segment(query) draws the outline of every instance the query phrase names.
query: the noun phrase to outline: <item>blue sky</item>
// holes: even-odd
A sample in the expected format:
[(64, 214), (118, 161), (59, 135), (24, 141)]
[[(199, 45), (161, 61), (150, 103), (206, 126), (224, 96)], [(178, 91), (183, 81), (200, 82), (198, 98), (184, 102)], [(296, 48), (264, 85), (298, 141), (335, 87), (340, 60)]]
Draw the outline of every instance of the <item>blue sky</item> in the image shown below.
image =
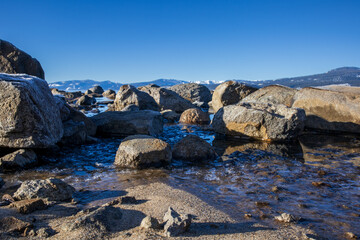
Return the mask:
[(45, 71), (46, 78), (49, 82), (76, 79), (108, 80), (125, 83), (154, 80), (160, 78), (170, 78), (193, 81), (204, 80), (248, 79), (249, 80), (281, 78), (325, 72), (336, 67), (349, 66), (360, 66), (360, 0), (285, 0), (281, 1), (271, 0), (159, 0), (95, 1), (87, 0), (57, 1), (53, 0), (37, 1), (2, 0), (0, 38), (11, 42), (40, 61)]

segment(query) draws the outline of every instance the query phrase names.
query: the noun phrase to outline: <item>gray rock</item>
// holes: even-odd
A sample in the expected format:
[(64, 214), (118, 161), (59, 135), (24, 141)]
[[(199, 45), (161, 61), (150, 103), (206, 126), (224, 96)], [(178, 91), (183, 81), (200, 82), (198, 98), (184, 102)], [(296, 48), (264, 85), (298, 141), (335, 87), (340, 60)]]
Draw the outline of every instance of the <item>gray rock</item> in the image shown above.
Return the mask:
[(105, 93), (104, 92), (103, 88), (101, 86), (97, 85), (98, 86), (94, 86), (94, 87), (89, 89), (92, 93), (101, 94)]
[(86, 90), (84, 94), (87, 95), (89, 95), (93, 93), (91, 90)]
[(108, 112), (102, 113), (90, 118), (96, 124), (97, 128), (97, 135), (104, 137), (123, 137), (131, 135), (139, 134), (143, 134), (155, 136), (163, 131), (163, 123), (161, 113), (149, 110), (140, 110), (142, 111), (130, 112)]
[(214, 150), (210, 144), (196, 135), (188, 135), (177, 143), (175, 145), (172, 152), (172, 155), (174, 159), (195, 162), (211, 160), (213, 160), (216, 158), (216, 154)]
[(172, 156), (171, 152), (171, 148), (169, 144), (159, 139), (146, 135), (134, 135), (126, 138), (122, 141), (118, 149), (115, 160), (114, 164), (121, 167), (134, 168), (140, 169), (150, 167), (159, 167), (168, 164), (171, 160)]
[(307, 117), (304, 125), (308, 128), (319, 129), (327, 131), (347, 132), (356, 133), (360, 133), (360, 96), (359, 92), (347, 90), (348, 92), (333, 91), (311, 88), (304, 88), (295, 93), (293, 107), (301, 108), (304, 109)]
[(45, 79), (44, 72), (40, 63), (34, 58), (33, 58), (28, 54), (21, 50), (17, 48), (12, 44), (6, 41), (0, 39), (0, 72), (12, 74), (23, 73), (41, 78), (41, 79)]
[(162, 116), (166, 121), (171, 123), (179, 121), (181, 115), (172, 110), (165, 110), (161, 112)]
[(12, 75), (6, 74), (0, 74), (0, 147), (23, 148), (45, 148), (55, 144), (62, 138), (63, 130), (59, 110), (46, 81), (35, 77), (23, 74)]
[(188, 83), (184, 84), (180, 84), (170, 87), (169, 89), (175, 92), (185, 99), (186, 99), (193, 103), (196, 102), (203, 102), (208, 107), (207, 103), (212, 100), (212, 95), (209, 89), (205, 86), (200, 84), (194, 83)]
[(141, 228), (148, 229), (152, 228), (153, 229), (160, 229), (161, 227), (161, 226), (156, 218), (154, 218), (150, 216), (146, 216), (142, 221), (140, 225)]
[(55, 234), (55, 231), (53, 229), (49, 228), (41, 228), (36, 231), (36, 236), (43, 238), (47, 238)]
[(136, 105), (132, 104), (130, 105), (129, 105), (122, 109), (121, 111), (140, 111), (139, 107)]
[(67, 102), (70, 102), (77, 98), (81, 97), (83, 95), (81, 91), (72, 92), (68, 92), (61, 90), (55, 89), (57, 88), (52, 88), (51, 91), (53, 95), (59, 95), (64, 96)]
[(0, 158), (0, 170), (10, 171), (14, 171), (30, 167), (37, 164), (37, 156), (35, 152), (33, 150), (29, 149), (21, 149), (6, 155)]
[(177, 236), (185, 232), (190, 228), (191, 222), (191, 216), (187, 214), (185, 215), (180, 215), (170, 207), (169, 207), (168, 211), (165, 214), (163, 220), (165, 222), (164, 231), (166, 236), (170, 237)]
[(302, 109), (294, 108), (289, 108), (281, 104), (275, 105), (260, 103), (241, 103), (238, 105), (231, 105), (223, 107), (216, 113), (212, 122), (212, 127), (216, 133), (232, 136), (237, 136), (247, 138), (253, 138), (261, 140), (273, 140), (277, 141), (293, 139), (297, 137), (302, 131), (304, 127), (305, 117), (305, 113)]
[(258, 89), (237, 82), (235, 81), (227, 81), (217, 86), (213, 94), (211, 103), (212, 107), (215, 112), (219, 110), (221, 107), (234, 104), (237, 103), (248, 95), (256, 91)]
[(209, 114), (205, 112), (198, 108), (192, 108), (186, 110), (181, 114), (179, 122), (189, 124), (209, 124), (210, 122)]
[(68, 120), (72, 120), (72, 121), (81, 123), (82, 121), (85, 125), (86, 131), (88, 136), (95, 136), (96, 134), (97, 127), (95, 123), (89, 118), (84, 115), (83, 113), (76, 110), (69, 106), (68, 106), (70, 110), (70, 115)]
[(86, 143), (88, 135), (87, 133), (86, 126), (84, 122), (76, 122), (70, 119), (70, 120), (64, 122), (63, 124), (64, 132), (63, 137), (60, 142), (64, 145), (72, 145), (70, 144), (78, 145)]
[(93, 97), (86, 95), (85, 95), (81, 97), (77, 100), (76, 104), (79, 105), (92, 105), (96, 103), (96, 99)]
[(122, 213), (120, 209), (112, 206), (101, 206), (101, 207), (89, 209), (80, 212), (76, 215), (74, 220), (68, 223), (63, 224), (61, 227), (64, 231), (71, 232), (75, 230), (83, 230), (92, 232), (92, 231), (100, 233), (110, 232), (111, 231), (116, 230), (121, 223)]
[(175, 92), (171, 90), (164, 88), (162, 88), (154, 84), (150, 84), (150, 85), (139, 87), (139, 91), (140, 90), (149, 94), (156, 102), (160, 108), (161, 111), (166, 110), (172, 110), (178, 113), (181, 113), (187, 109), (197, 107), (194, 105), (189, 101), (183, 98)]
[(54, 99), (58, 108), (60, 112), (60, 116), (62, 121), (65, 121), (69, 119), (71, 111), (70, 110), (70, 105), (69, 107), (64, 96), (62, 95), (54, 95)]
[(116, 96), (116, 92), (113, 90), (109, 89), (109, 90), (104, 91), (102, 95), (105, 97), (109, 98), (110, 99), (115, 100)]
[(293, 98), (295, 94), (298, 90), (291, 88), (279, 85), (271, 85), (260, 89), (252, 93), (241, 100), (241, 102), (257, 102), (275, 104), (282, 104), (291, 107), (293, 102)]
[(281, 215), (273, 217), (275, 218), (275, 220), (286, 223), (296, 222), (300, 220), (300, 218), (295, 216), (288, 213), (282, 213)]
[(147, 93), (139, 90), (133, 86), (129, 85), (124, 85), (120, 87), (120, 89), (116, 95), (115, 102), (114, 100), (115, 111), (120, 111), (124, 109), (126, 107), (130, 105), (134, 105), (138, 106), (140, 110), (147, 110), (145, 109), (151, 110), (158, 111), (159, 109), (158, 105), (153, 98)]
[(38, 198), (42, 198), (46, 199), (50, 201), (62, 201), (67, 200), (72, 198), (72, 195), (76, 190), (71, 186), (59, 179), (53, 178), (42, 180), (30, 180), (24, 181), (14, 194), (13, 197), (16, 199), (20, 200)]

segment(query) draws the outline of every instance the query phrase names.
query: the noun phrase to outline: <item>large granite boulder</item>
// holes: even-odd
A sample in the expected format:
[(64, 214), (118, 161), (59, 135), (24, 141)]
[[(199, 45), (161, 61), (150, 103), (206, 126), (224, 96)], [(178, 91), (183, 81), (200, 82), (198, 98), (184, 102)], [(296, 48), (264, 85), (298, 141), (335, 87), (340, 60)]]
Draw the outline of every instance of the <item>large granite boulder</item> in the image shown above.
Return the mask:
[(241, 100), (241, 102), (257, 102), (275, 104), (282, 104), (291, 107), (293, 102), (293, 98), (295, 94), (298, 90), (284, 86), (278, 85), (271, 85), (262, 88), (252, 93)]
[(150, 85), (139, 87), (139, 91), (140, 90), (149, 94), (156, 102), (160, 108), (161, 111), (166, 110), (172, 110), (178, 113), (181, 113), (186, 110), (190, 108), (194, 108), (195, 106), (189, 101), (183, 98), (175, 92), (171, 90), (164, 88), (158, 86), (154, 84), (150, 84)]
[(50, 90), (46, 81), (39, 78), (23, 74), (9, 75), (11, 74), (0, 74), (0, 147), (25, 148), (45, 148), (55, 144), (61, 139), (63, 132), (61, 119), (58, 107)]
[(99, 94), (103, 94), (104, 92), (103, 88), (101, 86), (97, 85), (89, 89), (92, 93)]
[(6, 41), (0, 39), (0, 72), (12, 74), (23, 73), (41, 78), (41, 79), (45, 79), (43, 70), (40, 63), (34, 58), (33, 58), (28, 54), (21, 50), (17, 48), (12, 44)]
[(168, 164), (171, 160), (172, 157), (171, 148), (169, 144), (159, 139), (146, 135), (134, 135), (126, 138), (122, 141), (118, 149), (115, 160), (115, 165), (122, 167), (131, 168), (135, 168), (140, 169), (150, 167), (159, 167)]
[(140, 110), (147, 110), (145, 109), (157, 111), (159, 110), (159, 108), (157, 104), (153, 98), (147, 93), (139, 90), (133, 86), (129, 85), (124, 85), (120, 87), (120, 89), (116, 95), (115, 102), (114, 100), (115, 111), (121, 111), (126, 107), (130, 105), (134, 105), (138, 106)]
[(306, 116), (305, 126), (309, 128), (325, 130), (326, 131), (335, 131), (356, 133), (360, 133), (360, 95), (357, 91), (353, 92), (349, 90), (342, 92), (318, 89), (314, 88), (303, 88), (295, 94), (294, 99), (293, 107), (301, 108), (305, 110)]
[(241, 100), (250, 94), (256, 91), (257, 89), (253, 87), (248, 86), (244, 84), (239, 83), (235, 81), (228, 81), (223, 83), (216, 87), (213, 94), (211, 103), (213, 108), (214, 112), (218, 111), (221, 107), (238, 103)]
[(175, 85), (169, 88), (171, 90), (175, 92), (185, 99), (188, 100), (193, 103), (196, 102), (203, 102), (205, 106), (209, 107), (208, 106), (207, 103), (211, 101), (212, 97), (212, 95), (209, 89), (205, 86), (200, 84), (194, 83), (188, 83), (184, 84), (181, 84)]
[(196, 135), (188, 135), (177, 143), (175, 145), (172, 154), (174, 159), (181, 160), (183, 160), (193, 162), (199, 162), (204, 161), (213, 160), (216, 158), (216, 154), (214, 150), (210, 144)]
[(205, 112), (198, 108), (190, 108), (192, 109), (188, 109), (181, 114), (179, 122), (187, 124), (206, 124), (210, 123), (210, 121), (209, 114)]
[(97, 131), (96, 135), (104, 137), (122, 137), (139, 134), (152, 135), (154, 136), (161, 133), (163, 130), (163, 120), (161, 114), (157, 112), (149, 110), (139, 110), (141, 111), (107, 112), (101, 113), (90, 118), (95, 123), (97, 127)]
[(85, 95), (81, 97), (76, 101), (77, 106), (78, 105), (92, 105), (96, 103), (96, 101), (95, 97), (89, 96), (90, 95)]
[(46, 199), (50, 201), (62, 201), (66, 200), (71, 199), (73, 194), (76, 191), (73, 187), (59, 179), (53, 178), (42, 180), (30, 180), (24, 181), (14, 194), (13, 197), (18, 200), (31, 199), (38, 198), (42, 198)]
[(108, 99), (115, 100), (116, 96), (116, 92), (113, 90), (109, 89), (109, 90), (104, 91), (102, 95), (104, 96), (102, 97), (110, 98)]
[(0, 158), (0, 170), (11, 171), (20, 170), (34, 165), (37, 164), (37, 156), (35, 152), (33, 150), (29, 149), (20, 149), (12, 153), (6, 155)]
[(289, 108), (282, 104), (274, 105), (262, 103), (241, 103), (237, 105), (231, 105), (223, 107), (216, 113), (212, 122), (213, 129), (217, 133), (232, 136), (237, 136), (247, 138), (253, 138), (261, 140), (273, 140), (278, 141), (287, 140), (295, 138), (300, 134), (304, 127), (305, 117), (305, 113), (302, 109), (294, 108)]

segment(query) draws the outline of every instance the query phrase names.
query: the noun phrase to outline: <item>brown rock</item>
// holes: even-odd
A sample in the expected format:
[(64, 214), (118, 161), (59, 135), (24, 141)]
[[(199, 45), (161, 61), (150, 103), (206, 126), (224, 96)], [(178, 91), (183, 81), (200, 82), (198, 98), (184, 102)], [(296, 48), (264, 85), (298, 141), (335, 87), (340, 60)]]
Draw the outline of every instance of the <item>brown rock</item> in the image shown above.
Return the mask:
[(282, 104), (291, 107), (293, 102), (293, 98), (295, 94), (298, 90), (291, 88), (279, 85), (272, 85), (265, 87), (258, 90), (252, 93), (241, 100), (241, 102), (258, 102), (274, 104)]
[(37, 210), (42, 210), (47, 208), (47, 206), (43, 200), (44, 199), (29, 199), (27, 200), (17, 201), (9, 205), (11, 206), (9, 207), (16, 208), (19, 213), (26, 214), (33, 212)]
[(305, 126), (309, 128), (318, 129), (329, 131), (336, 131), (345, 132), (360, 133), (360, 93), (344, 92), (339, 92), (319, 89), (311, 88), (303, 88), (295, 94), (294, 99), (293, 107), (301, 108), (305, 110), (306, 116)]
[(188, 109), (181, 114), (179, 122), (189, 124), (208, 124), (210, 121), (209, 115), (201, 110), (202, 109), (194, 108), (190, 108), (192, 109)]
[(237, 103), (248, 95), (252, 93), (258, 89), (233, 81), (227, 81), (217, 86), (213, 94), (211, 103), (213, 108), (215, 112), (219, 110), (221, 107)]
[(0, 72), (12, 74), (19, 73), (23, 73), (45, 79), (43, 70), (40, 63), (36, 59), (31, 57), (30, 55), (19, 49), (10, 43), (6, 41), (0, 39)]
[(23, 233), (26, 228), (31, 227), (31, 224), (28, 222), (26, 222), (11, 216), (12, 217), (4, 217), (0, 219), (0, 232), (5, 232), (9, 233), (14, 232), (18, 232)]

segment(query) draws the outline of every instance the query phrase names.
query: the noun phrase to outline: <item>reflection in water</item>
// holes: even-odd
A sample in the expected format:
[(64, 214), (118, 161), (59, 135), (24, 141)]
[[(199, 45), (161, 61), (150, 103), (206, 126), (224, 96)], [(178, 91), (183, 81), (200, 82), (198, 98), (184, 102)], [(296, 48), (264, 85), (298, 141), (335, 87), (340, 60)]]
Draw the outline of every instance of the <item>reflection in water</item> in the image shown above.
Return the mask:
[[(298, 223), (312, 228), (322, 235), (332, 239), (337, 238), (341, 239), (347, 231), (360, 235), (360, 181), (359, 177), (360, 137), (349, 136), (307, 135), (302, 136), (299, 143), (274, 143), (216, 140), (213, 133), (207, 126), (166, 125), (164, 131), (160, 138), (173, 145), (188, 134), (196, 134), (212, 144), (219, 156), (216, 161), (201, 165), (187, 165), (177, 160), (165, 169), (133, 170), (114, 168), (113, 163), (121, 139), (100, 139), (98, 143), (71, 148), (64, 148), (60, 153), (44, 155), (40, 159), (47, 164), (37, 168), (14, 173), (0, 174), (6, 182), (6, 188), (28, 179), (59, 177), (71, 184), (79, 191), (76, 195), (80, 204), (87, 206), (99, 205), (115, 197), (126, 194), (125, 188), (160, 181), (175, 187), (189, 191), (215, 207), (227, 213), (235, 219), (243, 221), (245, 212), (252, 214), (257, 221), (265, 221), (273, 225), (273, 216), (286, 212), (302, 217), (305, 221)], [(268, 202), (269, 207), (256, 207), (255, 202)]]

